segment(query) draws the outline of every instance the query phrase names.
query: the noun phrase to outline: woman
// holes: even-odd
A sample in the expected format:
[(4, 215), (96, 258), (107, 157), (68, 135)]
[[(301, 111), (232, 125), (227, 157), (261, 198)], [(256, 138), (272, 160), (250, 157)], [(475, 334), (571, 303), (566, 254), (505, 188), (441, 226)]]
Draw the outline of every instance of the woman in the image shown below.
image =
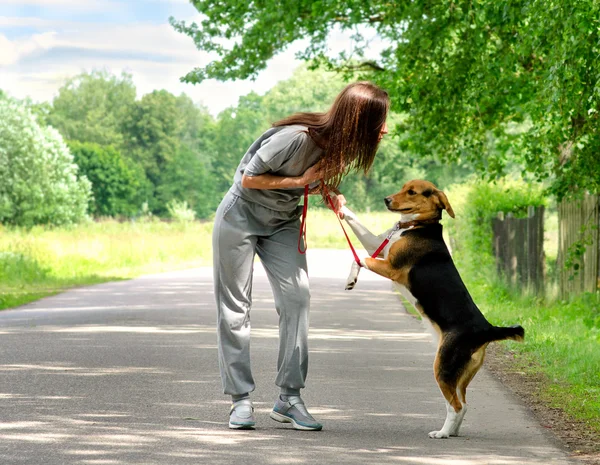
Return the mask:
[(270, 417), (281, 422), (291, 422), (296, 430), (321, 430), (323, 426), (309, 414), (300, 396), (300, 389), (304, 387), (308, 365), (307, 333), (310, 295), (308, 281), (306, 257), (298, 251), (302, 207), (299, 203), (308, 184), (312, 193), (319, 192), (322, 182), (340, 195), (334, 196), (334, 209), (339, 210), (346, 201), (337, 189), (343, 176), (351, 170), (362, 170), (366, 173), (372, 165), (379, 141), (387, 131), (386, 119), (389, 107), (388, 93), (368, 82), (357, 82), (347, 86), (337, 97), (327, 113), (298, 113), (276, 123), (252, 144), (237, 168), (233, 185), (218, 208), (213, 231), (214, 281), (218, 318), (217, 324), (219, 361), (224, 393), (233, 396), (228, 427), (235, 429), (253, 429), (255, 424), (254, 411), (249, 395), (255, 387), (251, 371), (249, 354), (251, 293), (254, 256), (258, 254), (270, 281), (279, 318), (279, 352), (276, 382), (281, 391)]

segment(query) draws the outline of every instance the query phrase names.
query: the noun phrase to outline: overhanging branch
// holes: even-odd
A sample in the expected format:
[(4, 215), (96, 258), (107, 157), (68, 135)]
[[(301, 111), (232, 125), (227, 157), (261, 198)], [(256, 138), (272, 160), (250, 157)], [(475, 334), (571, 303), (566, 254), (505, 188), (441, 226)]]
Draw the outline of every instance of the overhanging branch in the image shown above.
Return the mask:
[(387, 70), (374, 61), (366, 61), (361, 63), (353, 64), (346, 64), (339, 68), (341, 69), (348, 70), (352, 70), (354, 71), (359, 70), (370, 69), (374, 71), (385, 71)]

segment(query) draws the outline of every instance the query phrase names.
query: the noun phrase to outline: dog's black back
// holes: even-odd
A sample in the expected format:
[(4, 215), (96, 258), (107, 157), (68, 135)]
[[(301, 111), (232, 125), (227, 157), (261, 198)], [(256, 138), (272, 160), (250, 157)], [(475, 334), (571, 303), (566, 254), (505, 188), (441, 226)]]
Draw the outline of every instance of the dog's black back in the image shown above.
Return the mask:
[(438, 224), (431, 224), (404, 232), (401, 239), (409, 241), (402, 256), (395, 256), (392, 264), (395, 268), (403, 266), (402, 261), (406, 260), (412, 263), (408, 276), (409, 290), (419, 303), (426, 317), (436, 324), (444, 334), (466, 335), (475, 348), (485, 343), (510, 337), (523, 337), (523, 331), (521, 327), (506, 328), (496, 327), (489, 323), (474, 302), (456, 268), (442, 235), (442, 226)]

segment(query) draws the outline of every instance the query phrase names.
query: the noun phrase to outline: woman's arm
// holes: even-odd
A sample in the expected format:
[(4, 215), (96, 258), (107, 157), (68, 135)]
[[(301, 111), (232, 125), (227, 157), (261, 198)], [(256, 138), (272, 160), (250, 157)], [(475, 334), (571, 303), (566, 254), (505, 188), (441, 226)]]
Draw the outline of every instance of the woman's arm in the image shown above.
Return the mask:
[[(243, 188), (256, 189), (273, 189), (300, 188), (306, 185), (322, 179), (323, 174), (319, 167), (319, 162), (305, 171), (303, 175), (296, 177), (288, 177), (272, 175), (267, 173), (255, 176), (242, 175), (241, 183)], [(346, 204), (346, 200), (342, 194), (336, 189), (331, 189), (335, 192), (332, 196), (332, 200), (334, 205), (334, 210), (342, 220), (345, 215), (340, 210)], [(327, 202), (327, 207), (331, 209), (331, 207)], [(316, 193), (314, 188), (312, 192)]]
[(319, 180), (322, 178), (322, 174), (317, 163), (305, 171), (301, 176), (293, 177), (278, 176), (267, 173), (255, 176), (251, 176), (243, 175), (241, 183), (243, 188), (256, 189), (274, 189), (299, 188)]
[(243, 175), (242, 178), (241, 184), (243, 188), (254, 189), (274, 189), (297, 188), (303, 187), (307, 183), (303, 181), (302, 176), (298, 177), (287, 177), (268, 174), (260, 174), (262, 175), (252, 176)]

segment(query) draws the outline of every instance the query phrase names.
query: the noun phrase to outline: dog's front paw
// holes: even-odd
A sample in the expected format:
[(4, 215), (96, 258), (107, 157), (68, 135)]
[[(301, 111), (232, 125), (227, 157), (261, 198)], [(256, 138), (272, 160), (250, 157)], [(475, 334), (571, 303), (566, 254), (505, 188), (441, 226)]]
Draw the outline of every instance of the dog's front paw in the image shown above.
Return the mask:
[(344, 214), (344, 218), (347, 219), (352, 219), (356, 220), (357, 217), (356, 216), (352, 211), (345, 206), (344, 206), (339, 210)]
[(432, 431), (428, 434), (430, 438), (439, 439), (449, 438), (449, 434), (445, 432), (441, 431)]
[(350, 273), (348, 277), (346, 285), (345, 290), (352, 290), (355, 286), (357, 282), (358, 277), (360, 270), (360, 266), (355, 262), (353, 262), (351, 268)]

